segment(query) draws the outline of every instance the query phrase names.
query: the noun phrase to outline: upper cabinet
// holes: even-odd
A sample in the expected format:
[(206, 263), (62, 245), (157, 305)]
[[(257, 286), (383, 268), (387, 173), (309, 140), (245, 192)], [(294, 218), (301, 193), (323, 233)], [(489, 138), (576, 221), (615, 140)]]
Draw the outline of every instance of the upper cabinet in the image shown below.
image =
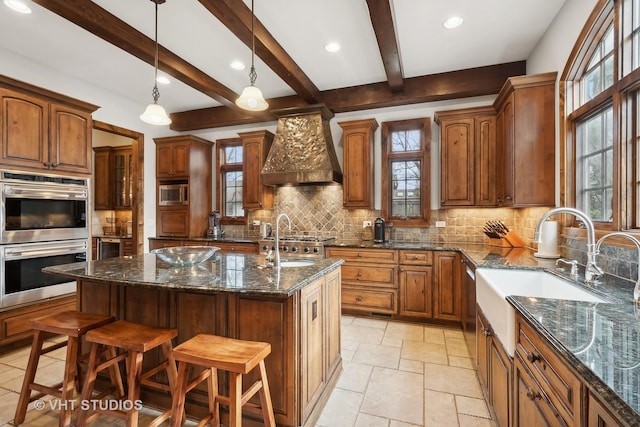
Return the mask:
[(440, 206), (445, 207), (478, 206), (496, 206), (496, 115), (493, 107), (476, 108), (437, 112), (434, 117), (434, 121), (440, 126), (441, 162), (441, 175)]
[(98, 107), (74, 99), (4, 77), (0, 77), (0, 123), (1, 137), (0, 164), (15, 169), (87, 175), (91, 173), (91, 140), (92, 120), (91, 113)]
[(360, 120), (338, 123), (343, 131), (343, 206), (349, 208), (374, 209), (374, 203), (374, 134), (379, 125), (375, 119)]
[(494, 103), (497, 114), (498, 171), (497, 184), (497, 201), (500, 206), (520, 207), (535, 206), (553, 206), (555, 202), (555, 92), (556, 72), (512, 77), (507, 80)]
[(132, 148), (128, 146), (122, 147), (114, 147), (106, 146), (94, 148), (94, 165), (93, 169), (94, 183), (94, 208), (97, 210), (131, 209), (132, 201), (133, 181), (132, 183), (133, 163)]
[(501, 90), (492, 107), (486, 107), (437, 112), (433, 120), (440, 125), (441, 161), (441, 188), (440, 207), (504, 206), (508, 207), (553, 206), (555, 202), (555, 72), (535, 75), (518, 76), (509, 78)]
[(247, 210), (260, 209), (269, 209), (273, 208), (274, 200), (274, 187), (264, 185), (261, 175), (262, 168), (265, 162), (271, 146), (274, 136), (271, 132), (264, 130), (251, 132), (241, 133), (238, 134), (242, 141), (243, 149), (243, 208)]

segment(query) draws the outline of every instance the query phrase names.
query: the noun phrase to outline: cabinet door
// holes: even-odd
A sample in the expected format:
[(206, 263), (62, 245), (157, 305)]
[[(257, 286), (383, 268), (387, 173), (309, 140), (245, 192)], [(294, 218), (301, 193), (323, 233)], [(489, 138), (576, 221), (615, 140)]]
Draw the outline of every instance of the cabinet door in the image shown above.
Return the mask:
[(509, 426), (509, 421), (510, 407), (509, 403), (511, 394), (510, 390), (511, 374), (511, 362), (497, 339), (494, 337), (489, 340), (489, 369), (490, 377), (489, 382), (490, 386), (489, 390), (490, 402), (492, 403), (499, 426)]
[(502, 141), (500, 142), (501, 158), (502, 162), (500, 165), (502, 169), (503, 178), (501, 181), (502, 186), (503, 206), (513, 206), (513, 197), (515, 192), (514, 183), (514, 158), (515, 136), (515, 127), (514, 94), (512, 93), (505, 102), (501, 109), (502, 121)]
[(617, 420), (592, 393), (589, 393), (588, 414), (588, 420), (587, 425), (590, 427), (619, 427), (623, 424)]
[(0, 129), (2, 133), (1, 142), (0, 162), (4, 165), (39, 169), (46, 168), (45, 164), (48, 163), (48, 126), (49, 120), (48, 103), (38, 98), (5, 89), (0, 89)]
[(131, 179), (132, 152), (131, 148), (123, 148), (112, 150), (112, 177), (113, 199), (113, 209), (131, 209), (132, 184)]
[(474, 149), (474, 138), (475, 134), (473, 117), (451, 121), (441, 121), (441, 206), (474, 206), (474, 176), (475, 172), (474, 165), (475, 160)]
[(243, 208), (248, 210), (253, 209), (269, 209), (273, 207), (274, 195), (274, 187), (264, 185), (261, 176), (261, 172), (273, 139), (273, 134), (266, 131), (239, 133), (243, 143)]
[(189, 146), (188, 142), (172, 142), (160, 143), (156, 142), (156, 176), (159, 178), (173, 178), (188, 177), (189, 173)]
[(301, 291), (301, 313), (302, 355), (301, 360), (302, 376), (302, 403), (303, 411), (302, 418), (305, 419), (324, 388), (326, 379), (325, 364), (325, 326), (324, 285), (325, 277), (319, 279)]
[(373, 209), (374, 198), (373, 171), (374, 162), (373, 151), (374, 133), (378, 126), (376, 119), (368, 119), (349, 122), (343, 122), (339, 123), (343, 130), (343, 167), (344, 171), (343, 184), (343, 207), (348, 208)]
[(172, 209), (158, 209), (157, 228), (156, 232), (159, 237), (188, 237), (189, 231), (189, 217), (190, 217), (188, 208), (177, 208)]
[(91, 173), (91, 143), (92, 119), (90, 114), (65, 106), (51, 103), (49, 161), (51, 170), (80, 173)]
[(488, 360), (489, 342), (491, 338), (491, 331), (487, 320), (481, 311), (479, 306), (476, 306), (477, 315), (476, 320), (477, 354), (477, 364), (478, 376), (488, 395), (489, 379), (489, 369)]
[(108, 210), (112, 209), (113, 203), (112, 204), (111, 177), (110, 147), (96, 147), (94, 150), (93, 181), (94, 189), (93, 187), (94, 207), (95, 210)]
[(437, 319), (458, 321), (462, 321), (462, 308), (463, 304), (462, 293), (462, 283), (459, 266), (460, 262), (460, 255), (455, 252), (435, 252), (434, 259), (435, 276), (434, 281), (434, 310), (433, 317)]
[(432, 317), (432, 273), (433, 269), (431, 266), (419, 267), (410, 267), (402, 266), (400, 269), (400, 315), (426, 319)]
[(515, 427), (520, 427), (567, 426), (563, 419), (557, 415), (557, 412), (529, 373), (520, 361), (519, 357), (514, 357), (514, 391), (513, 395), (514, 399), (514, 413), (512, 425)]
[(327, 376), (333, 371), (341, 359), (341, 337), (340, 333), (341, 327), (341, 273), (340, 269), (326, 275), (325, 293), (327, 333), (327, 341), (326, 345), (327, 357)]
[(474, 125), (475, 137), (474, 153), (475, 161), (475, 170), (474, 181), (475, 179), (474, 204), (477, 206), (496, 206), (496, 115), (488, 115), (476, 117)]

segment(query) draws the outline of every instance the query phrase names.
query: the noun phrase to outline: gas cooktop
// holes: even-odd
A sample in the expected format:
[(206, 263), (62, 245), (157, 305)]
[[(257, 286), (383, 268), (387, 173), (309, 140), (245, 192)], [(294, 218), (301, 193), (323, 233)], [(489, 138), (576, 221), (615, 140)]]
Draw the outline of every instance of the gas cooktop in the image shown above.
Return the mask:
[[(279, 236), (280, 241), (286, 241), (307, 242), (324, 242), (336, 239), (332, 237), (323, 237), (303, 235), (291, 235), (287, 236)], [(264, 239), (265, 240), (271, 240), (271, 241), (275, 240), (275, 236), (271, 236)]]

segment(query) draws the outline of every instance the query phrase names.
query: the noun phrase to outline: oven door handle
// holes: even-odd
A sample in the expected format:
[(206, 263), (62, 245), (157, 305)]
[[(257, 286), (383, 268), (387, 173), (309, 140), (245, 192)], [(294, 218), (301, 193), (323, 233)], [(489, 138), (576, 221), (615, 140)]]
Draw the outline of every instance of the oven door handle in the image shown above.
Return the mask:
[(30, 197), (47, 198), (62, 198), (69, 199), (73, 198), (78, 199), (87, 199), (88, 195), (87, 190), (50, 189), (44, 190), (29, 188), (23, 188), (6, 185), (4, 191), (5, 194), (12, 194)]
[(79, 245), (74, 245), (62, 248), (40, 249), (31, 249), (21, 250), (5, 249), (5, 258), (8, 260), (28, 257), (41, 256), (61, 255), (69, 253), (73, 253), (86, 250), (86, 246), (81, 244)]

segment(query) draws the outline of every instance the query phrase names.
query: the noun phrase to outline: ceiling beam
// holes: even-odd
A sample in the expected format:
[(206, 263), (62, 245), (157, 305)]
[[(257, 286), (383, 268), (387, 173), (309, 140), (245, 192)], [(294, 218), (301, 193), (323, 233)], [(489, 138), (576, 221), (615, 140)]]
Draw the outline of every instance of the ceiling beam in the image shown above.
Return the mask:
[[(288, 85), (294, 90), (297, 95), (311, 105), (320, 102), (320, 91), (310, 79), (256, 17), (254, 24), (255, 42), (255, 54)], [(250, 48), (252, 47), (252, 40), (251, 25), (252, 15), (251, 10), (242, 1), (234, 0), (199, 0), (202, 5), (219, 20), (240, 40)]]
[[(155, 61), (155, 41), (89, 0), (31, 0), (36, 3), (132, 55), (153, 66)], [(210, 97), (227, 107), (235, 110), (242, 111), (233, 102), (240, 96), (233, 91), (162, 46), (159, 45), (158, 66), (162, 71)]]
[(372, 25), (376, 36), (380, 53), (387, 77), (388, 86), (392, 92), (400, 92), (404, 89), (403, 72), (397, 40), (394, 27), (394, 22), (391, 10), (390, 0), (367, 0), (368, 7)]
[[(326, 106), (335, 113), (405, 105), (419, 103), (497, 94), (500, 90), (508, 77), (526, 74), (526, 61), (514, 62), (405, 79), (403, 93), (393, 93), (385, 82), (324, 91), (321, 92), (321, 97)], [(180, 112), (171, 114), (172, 123), (169, 128), (176, 131), (188, 131), (265, 122), (262, 118), (252, 117), (220, 107), (202, 109)], [(297, 107), (306, 105), (304, 100), (296, 96), (269, 99), (270, 109), (276, 110), (291, 107)], [(272, 115), (268, 121), (276, 120)]]

